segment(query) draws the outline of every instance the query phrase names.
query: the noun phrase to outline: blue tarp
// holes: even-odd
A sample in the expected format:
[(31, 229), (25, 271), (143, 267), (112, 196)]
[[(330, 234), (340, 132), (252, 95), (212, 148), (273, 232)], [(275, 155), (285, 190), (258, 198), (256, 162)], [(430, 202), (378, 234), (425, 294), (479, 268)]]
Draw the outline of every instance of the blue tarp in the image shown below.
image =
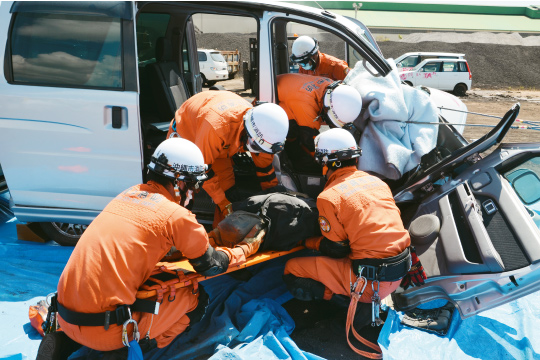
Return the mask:
[[(207, 355), (211, 360), (284, 359), (323, 359), (301, 350), (288, 335), (294, 330), (294, 322), (281, 305), (291, 298), (282, 281), (281, 276), (286, 258), (279, 258), (252, 268), (253, 277), (248, 281), (237, 280), (230, 276), (223, 276), (203, 282), (211, 300), (208, 311), (211, 315), (193, 327), (189, 332), (182, 334), (166, 349), (157, 349), (146, 355), (144, 359), (188, 359)], [(540, 359), (540, 293), (535, 293), (526, 297), (463, 321), (455, 313), (449, 332), (445, 337), (405, 327), (399, 321), (403, 314), (391, 311), (379, 338), (386, 359)], [(0, 358), (14, 360), (35, 359), (41, 338), (30, 325), (28, 318), (28, 308), (55, 290), (58, 279), (72, 251), (71, 247), (61, 247), (52, 242), (41, 244), (17, 240), (15, 218), (8, 223), (0, 225), (0, 274), (3, 280), (0, 285)], [(83, 348), (71, 356), (71, 360), (82, 357), (87, 350)]]

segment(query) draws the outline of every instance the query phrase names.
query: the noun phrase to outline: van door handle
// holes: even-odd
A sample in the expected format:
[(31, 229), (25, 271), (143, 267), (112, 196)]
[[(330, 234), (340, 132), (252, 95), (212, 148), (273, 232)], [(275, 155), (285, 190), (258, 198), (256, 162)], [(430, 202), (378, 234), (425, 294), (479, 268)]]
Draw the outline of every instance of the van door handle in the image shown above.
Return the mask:
[(122, 126), (122, 108), (117, 106), (113, 106), (112, 109), (112, 127), (115, 129), (120, 129)]

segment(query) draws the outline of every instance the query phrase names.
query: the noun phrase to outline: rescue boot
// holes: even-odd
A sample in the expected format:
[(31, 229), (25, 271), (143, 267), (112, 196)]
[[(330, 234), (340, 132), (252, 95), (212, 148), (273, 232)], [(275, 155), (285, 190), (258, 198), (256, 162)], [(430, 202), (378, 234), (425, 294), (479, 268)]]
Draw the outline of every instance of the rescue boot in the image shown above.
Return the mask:
[(70, 355), (82, 346), (82, 345), (76, 342), (70, 338), (62, 331), (56, 331), (45, 335), (40, 344), (37, 355), (36, 360), (63, 360), (67, 359)]
[(315, 280), (308, 278), (301, 278), (291, 274), (286, 274), (288, 275), (283, 275), (283, 279), (288, 289), (291, 293), (296, 299), (304, 301), (320, 300), (324, 299), (325, 285)]

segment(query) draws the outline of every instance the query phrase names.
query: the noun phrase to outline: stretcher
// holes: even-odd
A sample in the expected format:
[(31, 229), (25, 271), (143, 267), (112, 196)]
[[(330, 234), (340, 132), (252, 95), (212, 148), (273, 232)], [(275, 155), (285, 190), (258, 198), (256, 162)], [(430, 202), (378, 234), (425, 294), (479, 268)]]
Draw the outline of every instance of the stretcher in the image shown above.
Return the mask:
[(299, 246), (287, 251), (266, 251), (258, 253), (248, 258), (245, 263), (229, 267), (226, 272), (213, 276), (204, 276), (195, 272), (188, 259), (184, 258), (174, 262), (160, 262), (156, 264), (156, 269), (153, 274), (163, 273), (168, 274), (177, 274), (178, 282), (172, 283), (168, 283), (160, 289), (145, 289), (144, 285), (136, 292), (136, 298), (140, 299), (144, 299), (156, 296), (160, 296), (159, 291), (168, 288), (172, 291), (179, 288), (195, 285), (208, 279), (223, 275), (258, 264), (272, 259), (290, 254), (298, 251), (304, 249), (304, 246)]

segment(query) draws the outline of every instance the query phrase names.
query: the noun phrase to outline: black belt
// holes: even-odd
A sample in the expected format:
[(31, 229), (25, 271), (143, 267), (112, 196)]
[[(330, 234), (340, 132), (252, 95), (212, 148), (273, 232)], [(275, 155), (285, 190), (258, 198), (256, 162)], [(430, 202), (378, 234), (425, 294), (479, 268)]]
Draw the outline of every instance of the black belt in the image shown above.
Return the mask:
[(57, 310), (62, 319), (71, 324), (81, 326), (104, 326), (105, 330), (108, 330), (110, 324), (123, 325), (126, 320), (130, 319), (128, 308), (133, 312), (143, 312), (157, 314), (159, 309), (159, 303), (155, 301), (141, 299), (137, 299), (133, 305), (119, 305), (115, 310), (102, 312), (103, 313), (82, 313), (73, 311), (66, 308), (57, 301)]
[(371, 258), (365, 259), (356, 259), (352, 260), (353, 271), (357, 277), (361, 270), (364, 277), (369, 280), (387, 281), (389, 282), (398, 280), (404, 277), (409, 272), (411, 265), (411, 259), (409, 249), (408, 247), (400, 254), (393, 257), (381, 259), (375, 259)]

